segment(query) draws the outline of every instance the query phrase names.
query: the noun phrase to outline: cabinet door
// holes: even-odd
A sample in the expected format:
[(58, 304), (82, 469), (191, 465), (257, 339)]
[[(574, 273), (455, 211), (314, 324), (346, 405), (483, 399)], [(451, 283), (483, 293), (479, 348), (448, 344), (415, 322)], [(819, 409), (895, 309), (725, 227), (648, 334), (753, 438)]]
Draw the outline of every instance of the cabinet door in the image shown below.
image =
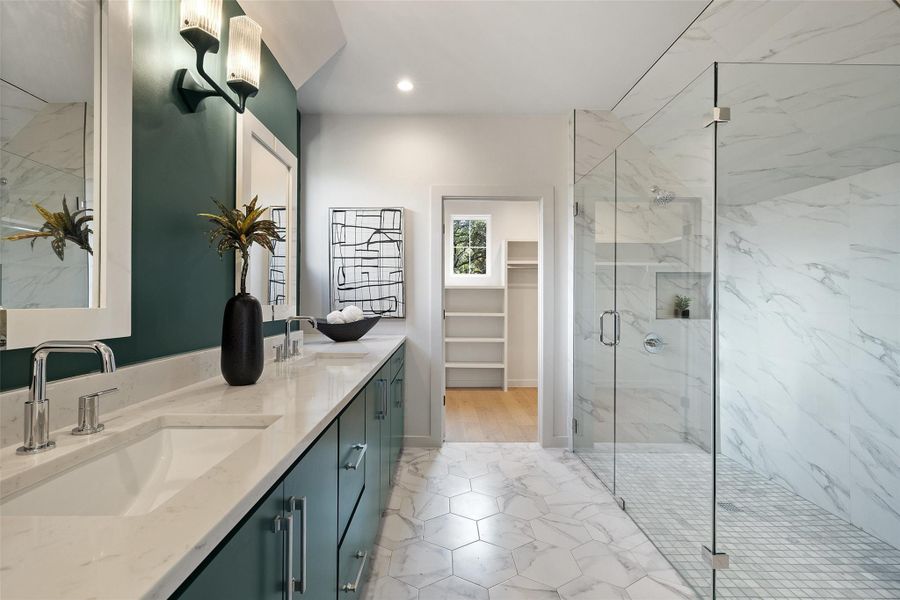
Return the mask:
[(382, 511), (386, 510), (391, 490), (391, 470), (390, 465), (391, 443), (391, 419), (393, 411), (390, 400), (390, 360), (379, 372), (376, 377), (384, 413), (382, 417), (380, 453), (380, 500), (379, 505)]
[(365, 389), (366, 397), (366, 437), (368, 446), (367, 453), (365, 486), (360, 506), (361, 516), (365, 516), (369, 524), (368, 536), (374, 539), (377, 535), (381, 517), (381, 511), (380, 507), (381, 497), (380, 489), (381, 483), (381, 430), (383, 422), (381, 418), (382, 405), (380, 387), (375, 376), (367, 385)]
[(234, 532), (228, 540), (185, 588), (172, 597), (182, 600), (245, 600), (249, 598), (264, 600), (283, 600), (284, 578), (284, 553), (285, 537), (283, 533), (275, 531), (276, 518), (282, 516), (283, 500), (283, 487), (280, 483)]
[[(339, 571), (338, 588), (338, 600), (356, 600), (361, 597), (371, 569), (374, 540), (368, 536), (369, 525), (357, 513), (353, 517), (339, 550), (338, 567)], [(397, 600), (392, 598), (385, 598), (382, 600)]]
[(333, 423), (288, 475), (284, 482), (284, 499), (286, 512), (293, 506), (293, 534), (291, 540), (292, 547), (287, 549), (286, 555), (291, 555), (293, 576), (295, 581), (294, 592), (288, 598), (317, 600), (334, 598), (337, 581), (338, 513), (338, 424)]
[(390, 468), (392, 476), (396, 471), (396, 467), (403, 444), (404, 434), (405, 390), (404, 382), (405, 372), (405, 367), (402, 361), (400, 361), (395, 377), (391, 385), (391, 403), (392, 407), (391, 422), (391, 445)]

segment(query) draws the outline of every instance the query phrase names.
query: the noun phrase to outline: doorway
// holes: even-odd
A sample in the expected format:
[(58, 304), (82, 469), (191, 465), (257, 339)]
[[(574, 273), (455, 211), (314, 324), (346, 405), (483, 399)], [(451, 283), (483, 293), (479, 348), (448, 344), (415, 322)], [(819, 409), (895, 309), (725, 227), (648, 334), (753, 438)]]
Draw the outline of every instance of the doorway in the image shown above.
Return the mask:
[(433, 273), (432, 290), (436, 315), (432, 322), (432, 406), (437, 408), (437, 445), (443, 442), (543, 442), (544, 420), (552, 417), (552, 410), (543, 406), (549, 388), (545, 375), (553, 372), (548, 366), (551, 353), (544, 353), (542, 339), (553, 339), (546, 330), (550, 324), (542, 315), (552, 314), (552, 247), (552, 190), (531, 194), (466, 193), (445, 188), (433, 191), (432, 222)]
[(444, 360), (446, 389), (445, 422), (445, 442), (533, 442), (537, 440), (537, 306), (539, 207), (537, 201), (508, 201), (501, 199), (450, 199), (443, 203), (444, 244), (443, 253)]

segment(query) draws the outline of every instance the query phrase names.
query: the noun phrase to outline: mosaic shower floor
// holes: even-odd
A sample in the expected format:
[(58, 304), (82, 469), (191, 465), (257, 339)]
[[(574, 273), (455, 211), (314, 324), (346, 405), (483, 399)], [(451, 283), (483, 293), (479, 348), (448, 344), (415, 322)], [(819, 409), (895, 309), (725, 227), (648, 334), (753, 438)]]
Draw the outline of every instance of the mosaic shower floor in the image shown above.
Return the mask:
[[(716, 574), (716, 597), (720, 599), (774, 599), (783, 598), (828, 599), (900, 599), (900, 551), (767, 479), (720, 455), (717, 459), (717, 536), (719, 549), (729, 554), (731, 567)], [(682, 575), (703, 597), (709, 597), (712, 584), (710, 572), (700, 557), (700, 548), (711, 540), (711, 456), (700, 451), (674, 452), (656, 448), (656, 452), (621, 452), (616, 455), (617, 494), (625, 499), (627, 512)], [(609, 454), (578, 453), (589, 467), (594, 464), (598, 471), (608, 471)]]

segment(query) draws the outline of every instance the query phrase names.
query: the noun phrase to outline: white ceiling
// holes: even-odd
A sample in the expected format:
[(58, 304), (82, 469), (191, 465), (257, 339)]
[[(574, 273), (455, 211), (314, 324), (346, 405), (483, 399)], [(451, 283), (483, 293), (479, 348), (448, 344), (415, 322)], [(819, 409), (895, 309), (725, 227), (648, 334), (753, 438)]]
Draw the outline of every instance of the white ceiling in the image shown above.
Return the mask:
[(262, 26), (262, 36), (266, 44), (295, 87), (299, 87), (307, 80), (346, 43), (339, 19), (332, 0), (296, 1), (289, 4), (281, 0), (238, 0), (243, 11)]
[[(298, 104), (303, 113), (562, 113), (577, 107), (610, 109), (706, 6), (708, 0), (485, 1), (371, 1), (348, 0), (334, 2), (347, 44), (298, 90)], [(417, 86), (411, 94), (401, 94), (395, 87), (400, 77), (409, 77)], [(291, 10), (286, 2), (281, 10)]]

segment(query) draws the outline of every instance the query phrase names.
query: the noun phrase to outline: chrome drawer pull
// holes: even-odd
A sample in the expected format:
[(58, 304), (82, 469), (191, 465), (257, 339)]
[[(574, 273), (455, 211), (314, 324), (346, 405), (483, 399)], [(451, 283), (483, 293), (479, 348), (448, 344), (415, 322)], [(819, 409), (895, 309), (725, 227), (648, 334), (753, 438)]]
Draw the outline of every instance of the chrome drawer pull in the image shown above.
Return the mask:
[[(288, 515), (275, 517), (274, 528), (275, 532), (286, 532), (287, 538), (284, 590), (284, 596), (288, 600), (297, 592), (301, 594), (306, 592), (307, 570), (307, 520), (306, 497), (297, 498), (292, 496), (288, 501)], [(300, 579), (294, 578), (294, 537), (293, 512), (300, 512), (301, 540), (301, 556)]]
[(360, 551), (356, 551), (355, 558), (362, 559), (355, 581), (351, 583), (344, 584), (341, 589), (345, 592), (353, 592), (357, 591), (364, 571), (366, 562), (368, 557), (368, 552)]
[(362, 444), (358, 443), (353, 446), (352, 449), (360, 451), (356, 463), (348, 463), (345, 465), (345, 469), (350, 470), (358, 470), (363, 460), (367, 450), (367, 444)]

